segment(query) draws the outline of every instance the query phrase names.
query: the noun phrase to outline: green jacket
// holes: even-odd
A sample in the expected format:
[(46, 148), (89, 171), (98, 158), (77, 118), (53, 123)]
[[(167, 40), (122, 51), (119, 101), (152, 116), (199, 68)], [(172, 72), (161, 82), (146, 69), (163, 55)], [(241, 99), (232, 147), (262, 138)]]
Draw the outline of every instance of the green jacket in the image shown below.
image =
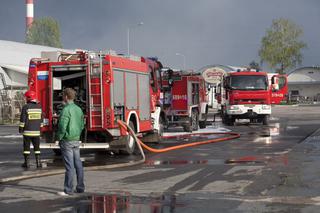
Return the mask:
[(80, 139), (81, 134), (84, 127), (84, 116), (82, 111), (81, 108), (72, 102), (70, 102), (65, 105), (61, 112), (59, 119), (58, 127), (58, 131), (56, 136), (56, 140), (73, 141), (79, 141)]

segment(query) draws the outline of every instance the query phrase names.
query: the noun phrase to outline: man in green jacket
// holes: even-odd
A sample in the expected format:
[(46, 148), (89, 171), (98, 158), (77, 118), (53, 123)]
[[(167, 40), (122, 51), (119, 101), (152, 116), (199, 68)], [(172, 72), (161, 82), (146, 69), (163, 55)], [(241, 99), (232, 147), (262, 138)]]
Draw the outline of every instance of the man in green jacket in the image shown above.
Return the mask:
[[(66, 171), (65, 173), (64, 188), (64, 192), (58, 192), (58, 194), (63, 196), (72, 195), (74, 192), (79, 193), (83, 193), (85, 189), (84, 182), (84, 175), (82, 163), (80, 159), (80, 151), (79, 147), (81, 142), (80, 139), (81, 134), (84, 127), (84, 117), (81, 108), (74, 103), (76, 92), (70, 88), (66, 88), (63, 92), (63, 100), (65, 104), (64, 108), (63, 108), (59, 117), (58, 130), (56, 135), (56, 139), (59, 143)], [(75, 191), (73, 191), (73, 182), (74, 170), (75, 168), (77, 179), (77, 183)]]

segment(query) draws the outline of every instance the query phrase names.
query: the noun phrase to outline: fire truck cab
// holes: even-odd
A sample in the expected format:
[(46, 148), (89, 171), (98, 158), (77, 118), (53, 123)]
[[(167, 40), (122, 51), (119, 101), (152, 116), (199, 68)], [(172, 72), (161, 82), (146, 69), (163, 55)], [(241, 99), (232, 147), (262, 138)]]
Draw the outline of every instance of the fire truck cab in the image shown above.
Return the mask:
[(230, 72), (225, 75), (222, 80), (221, 87), (221, 116), (223, 122), (229, 125), (233, 125), (236, 119), (248, 119), (252, 122), (256, 121), (268, 125), (271, 112), (271, 85), (269, 85), (268, 76), (266, 72), (244, 71), (239, 71), (235, 72)]
[(150, 71), (145, 58), (134, 56), (127, 57), (118, 55), (113, 52), (107, 52), (109, 53), (80, 51), (72, 54), (59, 52), (43, 52), (41, 59), (31, 59), (30, 64), (28, 82), (30, 90), (35, 91), (43, 109), (44, 119), (44, 126), (42, 131), (47, 143), (53, 143), (56, 126), (60, 111), (63, 107), (62, 98), (62, 92), (64, 88), (70, 87), (76, 90), (77, 96), (75, 103), (81, 107), (85, 115), (85, 129), (82, 136), (83, 145), (87, 144), (87, 148), (102, 148), (114, 150), (123, 150), (129, 153), (134, 151), (135, 145), (132, 138), (122, 131), (118, 125), (117, 120), (122, 120), (132, 127), (136, 132), (141, 134), (152, 133), (159, 134), (159, 127), (154, 126), (154, 120), (160, 118), (151, 116), (155, 111), (155, 98), (156, 94), (150, 85), (150, 78)]

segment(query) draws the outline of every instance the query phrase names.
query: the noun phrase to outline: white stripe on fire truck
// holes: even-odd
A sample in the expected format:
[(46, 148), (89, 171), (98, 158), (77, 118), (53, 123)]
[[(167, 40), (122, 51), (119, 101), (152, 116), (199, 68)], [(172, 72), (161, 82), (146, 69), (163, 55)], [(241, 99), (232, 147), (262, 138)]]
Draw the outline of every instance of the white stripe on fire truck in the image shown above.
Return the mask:
[(37, 76), (49, 75), (49, 72), (47, 71), (38, 71), (37, 74)]

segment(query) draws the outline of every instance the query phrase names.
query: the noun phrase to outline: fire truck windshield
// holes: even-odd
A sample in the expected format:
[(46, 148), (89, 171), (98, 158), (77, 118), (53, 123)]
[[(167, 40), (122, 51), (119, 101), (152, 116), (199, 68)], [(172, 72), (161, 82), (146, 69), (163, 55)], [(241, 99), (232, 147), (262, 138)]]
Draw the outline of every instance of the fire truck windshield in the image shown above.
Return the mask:
[(251, 75), (253, 76), (248, 75), (245, 75), (241, 76), (230, 76), (230, 87), (231, 89), (242, 90), (267, 90), (268, 88), (268, 83), (267, 78), (266, 76), (258, 75)]

